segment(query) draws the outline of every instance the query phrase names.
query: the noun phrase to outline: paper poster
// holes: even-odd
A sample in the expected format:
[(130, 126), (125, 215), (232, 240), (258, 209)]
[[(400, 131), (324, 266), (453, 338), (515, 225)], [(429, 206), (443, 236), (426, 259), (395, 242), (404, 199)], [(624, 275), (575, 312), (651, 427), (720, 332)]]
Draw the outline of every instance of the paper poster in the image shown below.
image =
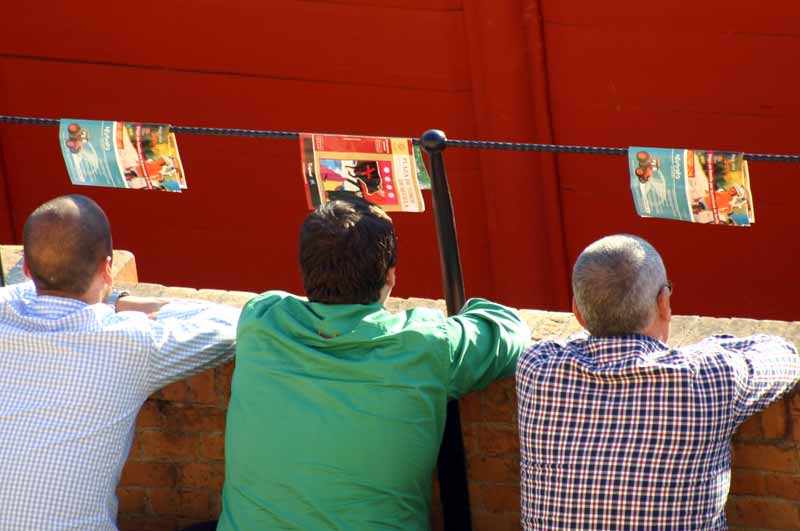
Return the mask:
[(309, 209), (332, 200), (357, 196), (376, 204), (388, 211), (422, 212), (425, 208), (418, 177), (425, 166), (417, 156), (418, 152), (410, 139), (402, 138), (367, 137), (308, 134), (300, 134), (300, 140), (303, 174)]
[(127, 122), (61, 119), (59, 133), (60, 146), (72, 184), (79, 185), (178, 192), (187, 188), (186, 181), (175, 138), (168, 125)]
[(630, 184), (636, 208), (640, 216), (674, 219), (699, 223), (741, 226), (750, 226), (755, 220), (747, 162), (741, 153), (699, 150), (630, 147), (628, 153), (630, 173)]

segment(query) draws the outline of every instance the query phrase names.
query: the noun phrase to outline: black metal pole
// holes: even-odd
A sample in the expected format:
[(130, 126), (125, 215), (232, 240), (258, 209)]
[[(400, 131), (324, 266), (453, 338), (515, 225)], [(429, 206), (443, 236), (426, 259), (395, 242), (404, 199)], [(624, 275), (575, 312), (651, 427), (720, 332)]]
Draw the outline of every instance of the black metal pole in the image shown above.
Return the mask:
[[(421, 136), (421, 145), (428, 154), (431, 168), (431, 185), (433, 199), (435, 224), (440, 256), (440, 265), (448, 315), (453, 315), (459, 312), (465, 303), (465, 296), (460, 257), (457, 240), (454, 215), (442, 152), (446, 145), (446, 136), (441, 130), (428, 130)], [(450, 401), (447, 407), (446, 423), (437, 463), (440, 493), (444, 519), (444, 530), (449, 531), (469, 531), (471, 527), (471, 518), (465, 457), (459, 410), (457, 401)]]

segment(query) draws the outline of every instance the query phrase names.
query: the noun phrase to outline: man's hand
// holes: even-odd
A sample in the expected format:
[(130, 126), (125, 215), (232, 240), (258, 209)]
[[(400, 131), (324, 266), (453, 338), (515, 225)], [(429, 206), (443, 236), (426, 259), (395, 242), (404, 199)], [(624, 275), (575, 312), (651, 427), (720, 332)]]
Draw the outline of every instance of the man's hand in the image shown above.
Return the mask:
[(145, 313), (151, 318), (154, 318), (157, 312), (165, 305), (171, 301), (169, 299), (152, 297), (144, 297), (128, 295), (117, 300), (115, 307), (115, 312), (128, 311), (135, 311)]

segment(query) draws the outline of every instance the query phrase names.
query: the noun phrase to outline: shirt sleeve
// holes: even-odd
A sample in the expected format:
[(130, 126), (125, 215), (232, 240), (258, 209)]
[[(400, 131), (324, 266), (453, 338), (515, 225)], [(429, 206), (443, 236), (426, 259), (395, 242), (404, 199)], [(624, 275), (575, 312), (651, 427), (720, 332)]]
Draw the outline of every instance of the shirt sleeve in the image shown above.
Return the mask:
[(777, 336), (758, 335), (739, 339), (731, 337), (717, 337), (718, 341), (732, 361), (736, 371), (736, 383), (735, 420), (737, 425), (764, 408), (794, 386), (800, 378), (800, 359), (794, 346), (791, 342)]
[(446, 325), (450, 344), (449, 377), (448, 394), (451, 399), (458, 398), (469, 392), (482, 389), (495, 380), (513, 375), (518, 358), (530, 341), (531, 333), (528, 327), (515, 310), (483, 299), (470, 299), (460, 314), (447, 319)]
[(234, 354), (236, 326), (240, 313), (239, 309), (223, 305), (197, 302), (173, 302), (164, 306), (157, 314), (151, 332), (154, 347), (149, 360), (149, 375), (148, 380), (151, 393), (171, 383), (220, 365), (232, 359)]
[(36, 295), (36, 291), (35, 286), (31, 280), (23, 283), (14, 284), (0, 288), (0, 301), (7, 301), (25, 299), (33, 299)]

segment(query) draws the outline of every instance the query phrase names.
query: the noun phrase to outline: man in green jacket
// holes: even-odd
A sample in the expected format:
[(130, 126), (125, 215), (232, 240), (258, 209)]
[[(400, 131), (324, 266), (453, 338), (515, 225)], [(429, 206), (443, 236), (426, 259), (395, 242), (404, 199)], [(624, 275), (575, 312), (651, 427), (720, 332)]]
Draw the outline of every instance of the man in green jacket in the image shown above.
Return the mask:
[(433, 471), (444, 428), (447, 402), (514, 373), (516, 362), (530, 338), (530, 331), (514, 310), (482, 299), (470, 299), (459, 315), (446, 318), (437, 310), (418, 308), (392, 315), (382, 307), (395, 283), (397, 241), (390, 218), (381, 209), (364, 201), (333, 201), (315, 210), (305, 219), (300, 236), (300, 267), (308, 301), (284, 292), (270, 291), (251, 300), (243, 310), (238, 326), (236, 361), (226, 427), (226, 472), (220, 530), (250, 531), (268, 529), (327, 530), (428, 529)]

